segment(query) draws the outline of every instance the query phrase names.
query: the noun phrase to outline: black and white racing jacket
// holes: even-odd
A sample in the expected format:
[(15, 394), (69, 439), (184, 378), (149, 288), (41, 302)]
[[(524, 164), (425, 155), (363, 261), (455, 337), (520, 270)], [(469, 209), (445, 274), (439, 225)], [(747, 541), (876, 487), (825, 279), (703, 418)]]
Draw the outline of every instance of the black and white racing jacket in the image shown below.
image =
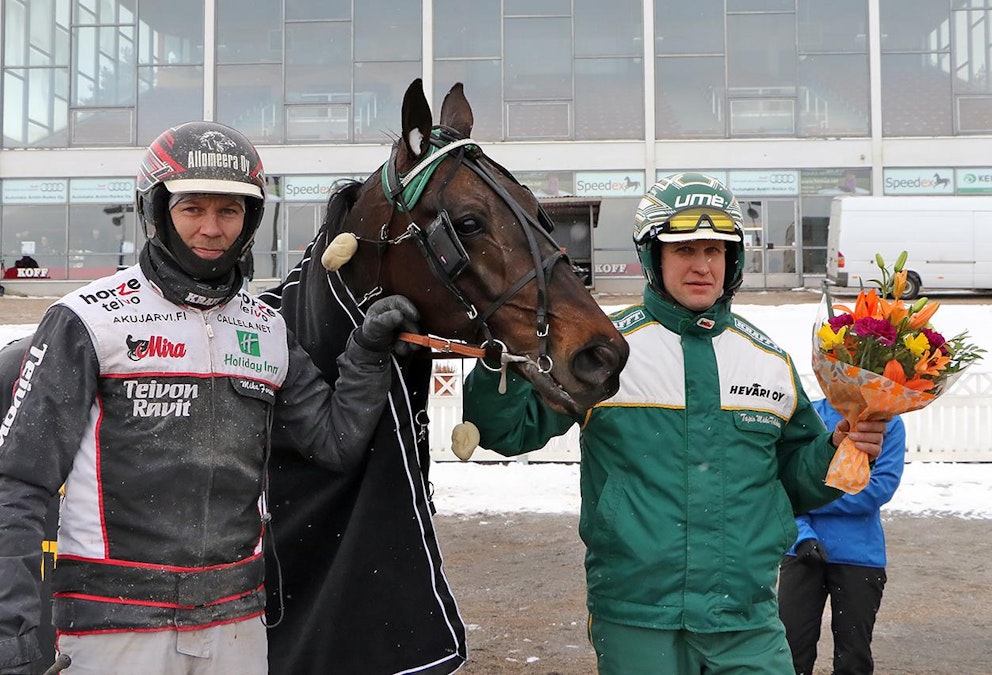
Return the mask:
[[(136, 266), (89, 285), (61, 299), (46, 313), (27, 351), (8, 411), (0, 424), (0, 579), (21, 591), (37, 556), (44, 499), (65, 483), (54, 578), (54, 623), (61, 632), (76, 634), (109, 630), (191, 628), (260, 615), (264, 607), (261, 500), (269, 425), (311, 459), (331, 469), (348, 472), (362, 461), (391, 380), (388, 356), (365, 351), (352, 341), (338, 361), (340, 375), (333, 392), (275, 311), (243, 291), (223, 306), (204, 311), (169, 303)], [(20, 619), (37, 607), (37, 594), (17, 592), (0, 600), (0, 667), (15, 649), (11, 640), (25, 633)]]

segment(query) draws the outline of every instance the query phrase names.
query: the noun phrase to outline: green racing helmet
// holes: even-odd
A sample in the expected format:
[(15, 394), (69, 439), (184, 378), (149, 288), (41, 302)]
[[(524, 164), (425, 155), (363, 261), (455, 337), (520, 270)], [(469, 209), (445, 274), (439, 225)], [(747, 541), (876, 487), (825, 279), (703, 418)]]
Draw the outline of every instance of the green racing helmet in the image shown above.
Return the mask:
[(743, 229), (743, 216), (737, 199), (722, 182), (708, 175), (692, 172), (681, 172), (662, 178), (645, 193), (636, 210), (633, 239), (645, 277), (651, 286), (667, 297), (661, 275), (661, 243), (695, 240), (720, 240), (726, 242), (726, 272), (722, 300), (732, 297), (742, 283), (744, 262)]

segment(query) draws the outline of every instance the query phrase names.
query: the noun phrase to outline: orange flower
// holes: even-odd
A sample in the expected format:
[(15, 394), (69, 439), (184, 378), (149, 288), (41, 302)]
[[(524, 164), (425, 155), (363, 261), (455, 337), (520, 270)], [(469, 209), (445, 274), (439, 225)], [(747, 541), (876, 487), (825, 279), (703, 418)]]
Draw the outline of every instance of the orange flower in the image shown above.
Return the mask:
[(895, 300), (899, 300), (902, 296), (905, 290), (908, 271), (906, 269), (896, 273), (893, 276), (893, 288), (892, 295)]
[(908, 324), (909, 329), (916, 330), (926, 325), (932, 317), (939, 307), (940, 302), (932, 301), (924, 305), (922, 309), (910, 316)]
[(939, 376), (941, 372), (951, 360), (949, 356), (945, 356), (937, 349), (932, 356), (928, 349), (913, 368), (918, 376), (928, 375), (934, 377)]
[(874, 288), (866, 292), (862, 291), (858, 294), (855, 310), (853, 314), (855, 320), (868, 317), (881, 318), (879, 311), (879, 299)]
[(906, 376), (902, 365), (897, 360), (893, 359), (887, 362), (882, 375), (887, 378), (892, 380), (900, 384), (904, 384), (906, 381)]
[(882, 318), (886, 319), (894, 326), (898, 326), (901, 320), (907, 316), (909, 311), (901, 300), (896, 300), (888, 302), (880, 297), (878, 301)]

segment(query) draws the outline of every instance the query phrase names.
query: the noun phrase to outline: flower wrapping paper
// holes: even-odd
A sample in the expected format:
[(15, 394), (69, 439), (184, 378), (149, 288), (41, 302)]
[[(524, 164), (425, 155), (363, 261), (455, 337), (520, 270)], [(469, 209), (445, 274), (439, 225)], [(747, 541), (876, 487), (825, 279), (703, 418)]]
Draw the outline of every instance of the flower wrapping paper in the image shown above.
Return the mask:
[[(895, 415), (921, 409), (937, 399), (936, 395), (907, 388), (884, 376), (842, 362), (815, 349), (813, 355), (813, 370), (824, 394), (830, 403), (851, 425), (854, 431), (859, 420), (887, 420)], [(837, 449), (829, 466), (825, 481), (827, 485), (855, 495), (867, 486), (870, 478), (869, 458), (867, 454), (857, 449), (853, 441), (846, 437)]]

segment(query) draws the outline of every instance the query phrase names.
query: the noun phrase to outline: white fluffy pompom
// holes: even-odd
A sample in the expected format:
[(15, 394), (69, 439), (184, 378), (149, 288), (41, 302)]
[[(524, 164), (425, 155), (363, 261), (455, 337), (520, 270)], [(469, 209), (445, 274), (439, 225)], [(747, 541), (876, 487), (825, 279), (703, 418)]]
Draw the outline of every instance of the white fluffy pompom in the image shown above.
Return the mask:
[(358, 242), (356, 237), (350, 233), (343, 233), (336, 236), (326, 248), (321, 257), (321, 264), (329, 271), (336, 271), (350, 260), (357, 250)]
[(480, 433), (477, 427), (471, 422), (463, 422), (458, 424), (453, 428), (451, 436), (452, 446), (453, 453), (462, 461), (467, 461), (472, 455), (475, 449), (479, 445), (480, 439)]

